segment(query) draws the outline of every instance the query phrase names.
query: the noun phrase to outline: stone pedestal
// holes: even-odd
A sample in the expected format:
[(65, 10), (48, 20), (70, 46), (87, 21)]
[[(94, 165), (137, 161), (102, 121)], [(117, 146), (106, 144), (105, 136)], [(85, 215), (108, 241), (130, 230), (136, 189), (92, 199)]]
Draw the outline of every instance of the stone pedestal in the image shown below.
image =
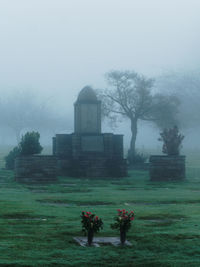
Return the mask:
[(154, 156), (150, 156), (149, 163), (150, 161), (150, 170), (149, 168), (151, 182), (152, 181), (164, 181), (183, 180), (185, 177), (185, 156), (168, 156), (160, 155), (156, 155)]
[(58, 173), (68, 175), (74, 177), (122, 177), (127, 176), (127, 166), (126, 161), (123, 157), (123, 135), (115, 135), (111, 133), (107, 134), (78, 134), (74, 133), (67, 135), (56, 135), (56, 139), (53, 139), (54, 147), (54, 154), (57, 158)]
[(21, 156), (15, 159), (15, 177), (16, 181), (23, 182), (38, 182), (53, 181), (57, 179), (56, 177), (57, 169), (57, 161), (56, 157), (52, 156), (38, 155), (34, 155), (30, 156)]

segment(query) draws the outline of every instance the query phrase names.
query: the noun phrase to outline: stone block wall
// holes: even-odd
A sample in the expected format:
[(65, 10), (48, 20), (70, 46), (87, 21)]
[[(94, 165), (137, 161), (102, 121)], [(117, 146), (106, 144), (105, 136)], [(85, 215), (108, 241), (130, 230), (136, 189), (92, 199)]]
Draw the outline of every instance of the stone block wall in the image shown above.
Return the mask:
[(55, 138), (53, 138), (53, 155), (60, 156), (58, 157), (63, 158), (70, 157), (70, 156), (72, 153), (72, 135), (70, 134), (57, 134)]
[(126, 160), (121, 161), (113, 160), (109, 160), (103, 157), (97, 156), (99, 157), (89, 158), (85, 158), (77, 160), (72, 160), (71, 162), (71, 166), (70, 170), (69, 175), (73, 177), (86, 177), (96, 178), (117, 177), (123, 177), (127, 176), (127, 171)]
[(87, 157), (77, 160), (73, 160), (71, 161), (70, 176), (75, 177), (107, 177), (108, 175), (106, 165), (106, 160), (107, 159), (98, 157), (94, 158), (85, 158)]
[(124, 158), (123, 143), (123, 135), (113, 135), (113, 156), (118, 159), (122, 159)]
[(150, 179), (153, 181), (162, 181), (179, 180), (183, 180), (185, 177), (185, 156), (164, 156), (160, 155), (162, 156), (151, 156), (149, 160), (150, 164), (149, 173), (150, 171)]
[(75, 133), (71, 134), (67, 134), (57, 135), (53, 138), (54, 154), (57, 158), (58, 173), (75, 177), (122, 177), (127, 176), (127, 167), (126, 160), (123, 159), (123, 135), (115, 135), (111, 133), (97, 134), (84, 134)]
[(21, 156), (15, 159), (15, 177), (16, 181), (28, 182), (29, 181), (49, 181), (56, 180), (57, 168), (57, 158), (54, 156), (37, 155), (34, 155), (30, 156)]

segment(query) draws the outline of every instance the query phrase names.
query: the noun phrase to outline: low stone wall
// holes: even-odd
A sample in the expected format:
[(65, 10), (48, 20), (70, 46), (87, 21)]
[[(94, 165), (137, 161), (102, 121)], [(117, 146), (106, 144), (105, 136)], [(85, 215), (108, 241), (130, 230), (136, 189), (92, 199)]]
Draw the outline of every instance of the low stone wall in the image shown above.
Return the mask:
[(119, 177), (123, 177), (127, 176), (127, 171), (126, 160), (116, 160), (118, 159), (109, 160), (99, 156), (97, 159), (97, 157), (91, 158), (81, 158), (77, 159), (65, 160), (58, 159), (58, 173), (61, 175), (65, 175), (75, 177), (88, 177), (93, 178)]
[(61, 176), (63, 175), (67, 176), (71, 176), (70, 172), (71, 166), (71, 161), (70, 159), (58, 158), (57, 159), (57, 175)]
[(87, 177), (91, 178), (94, 177), (107, 177), (108, 175), (106, 166), (106, 162), (105, 158), (100, 159), (93, 158), (95, 159), (88, 159), (84, 158), (86, 159), (73, 160), (71, 161), (70, 174), (73, 177)]
[(185, 156), (170, 156), (157, 155), (153, 156), (150, 156), (149, 163), (150, 161), (150, 169), (149, 167), (150, 179), (153, 181), (162, 181), (179, 180), (183, 180), (185, 177)]
[(123, 159), (123, 135), (115, 135), (111, 133), (97, 134), (84, 134), (75, 133), (71, 134), (58, 134), (53, 140), (53, 153), (58, 159), (57, 163), (58, 175), (65, 175), (75, 177), (122, 177), (127, 176), (127, 167), (126, 160)]
[(21, 156), (15, 159), (15, 177), (16, 181), (20, 181), (24, 182), (29, 181), (49, 181), (56, 180), (57, 166), (57, 159), (55, 156), (38, 155), (34, 155), (30, 156)]

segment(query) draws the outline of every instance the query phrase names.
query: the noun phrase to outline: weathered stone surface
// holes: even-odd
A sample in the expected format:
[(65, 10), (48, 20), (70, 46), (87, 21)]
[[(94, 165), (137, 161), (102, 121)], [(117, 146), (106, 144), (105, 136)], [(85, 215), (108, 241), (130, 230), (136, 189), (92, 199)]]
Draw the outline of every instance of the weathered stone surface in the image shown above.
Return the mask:
[(150, 161), (150, 167), (149, 171), (150, 175), (150, 179), (153, 181), (159, 181), (178, 180), (183, 180), (185, 177), (185, 156), (162, 156), (164, 155), (159, 156), (155, 155), (156, 156), (150, 156), (149, 163)]
[(23, 182), (30, 181), (49, 181), (56, 180), (57, 168), (57, 158), (53, 156), (37, 155), (35, 155), (31, 156), (21, 156), (15, 159), (15, 179), (18, 181), (25, 181)]
[[(94, 237), (92, 245), (96, 247), (100, 247), (100, 244), (111, 244), (115, 246), (119, 246), (121, 245), (120, 240), (120, 238), (118, 237)], [(84, 247), (87, 246), (87, 237), (74, 237), (74, 239), (79, 245)], [(126, 239), (125, 245), (128, 246), (132, 246), (132, 244), (128, 241)]]
[(72, 136), (67, 134), (57, 134), (56, 137), (53, 138), (53, 152), (54, 156), (55, 154), (61, 158), (65, 158), (66, 156), (70, 156), (72, 152)]
[(86, 136), (82, 136), (81, 139), (81, 150), (86, 152), (89, 151), (93, 152), (94, 151), (99, 152), (103, 152), (104, 150), (103, 136), (101, 135), (91, 135), (93, 136), (88, 135)]

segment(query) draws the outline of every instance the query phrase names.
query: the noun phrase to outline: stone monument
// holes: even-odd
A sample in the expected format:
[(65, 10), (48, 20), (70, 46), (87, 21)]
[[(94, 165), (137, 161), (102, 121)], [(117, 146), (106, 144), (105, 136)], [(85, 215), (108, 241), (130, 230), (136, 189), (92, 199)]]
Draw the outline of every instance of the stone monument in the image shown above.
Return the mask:
[(126, 161), (123, 157), (123, 135), (116, 135), (112, 133), (101, 133), (101, 101), (98, 100), (94, 91), (91, 87), (87, 86), (81, 90), (74, 105), (74, 133), (70, 134), (57, 134), (53, 139), (53, 155), (57, 157), (58, 167), (59, 174), (65, 174), (76, 177), (122, 177), (127, 175)]

